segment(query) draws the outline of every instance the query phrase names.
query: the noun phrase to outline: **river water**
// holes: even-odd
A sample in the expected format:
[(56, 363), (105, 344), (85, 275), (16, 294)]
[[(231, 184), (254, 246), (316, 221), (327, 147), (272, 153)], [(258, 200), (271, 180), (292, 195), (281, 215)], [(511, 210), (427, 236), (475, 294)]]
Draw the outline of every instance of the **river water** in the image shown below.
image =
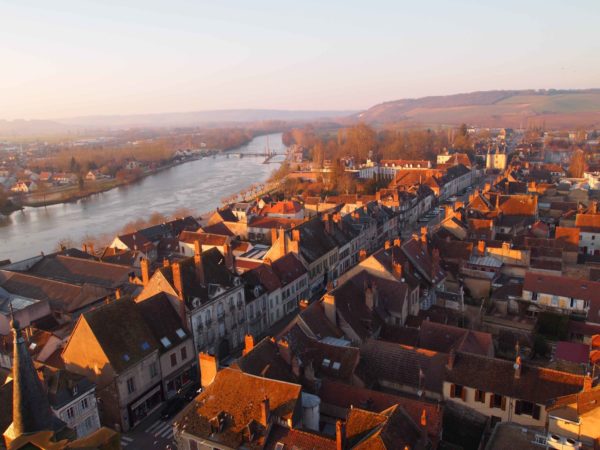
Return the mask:
[[(184, 207), (198, 213), (206, 212), (219, 206), (222, 199), (232, 195), (255, 183), (263, 183), (279, 164), (263, 164), (264, 157), (250, 156), (239, 158), (233, 156), (219, 155), (185, 163), (147, 177), (133, 184), (120, 187), (74, 202), (35, 208), (27, 207), (23, 211), (12, 213), (6, 221), (0, 221), (0, 260), (9, 259), (16, 261), (44, 252), (50, 252), (56, 249), (58, 241), (68, 238), (78, 245), (85, 236), (116, 235), (128, 222), (140, 218), (147, 219), (154, 211), (168, 216)], [(285, 149), (279, 133), (257, 137), (232, 153), (262, 153), (267, 145), (278, 153), (283, 153)], [(283, 161), (283, 156), (276, 156), (272, 162)]]

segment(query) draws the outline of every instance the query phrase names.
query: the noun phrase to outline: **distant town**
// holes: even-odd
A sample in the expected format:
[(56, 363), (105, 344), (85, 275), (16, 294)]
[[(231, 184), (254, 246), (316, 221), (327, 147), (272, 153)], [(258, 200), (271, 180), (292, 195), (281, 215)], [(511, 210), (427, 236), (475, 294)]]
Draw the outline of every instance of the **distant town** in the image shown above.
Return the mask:
[[(546, 130), (542, 123), (516, 129), (470, 126), (427, 128), (374, 128), (362, 122), (344, 127), (322, 122), (290, 128), (276, 123), (259, 132), (283, 131), (286, 157), (267, 181), (223, 201), (215, 211), (200, 211), (190, 203), (191, 213), (172, 218), (122, 217), (141, 221), (105, 242), (58, 243), (56, 251), (0, 261), (0, 420), (6, 449), (261, 449), (272, 450), (577, 449), (598, 450), (600, 441), (600, 129)], [(241, 145), (259, 133), (255, 130), (214, 129), (195, 136), (147, 137), (119, 135), (69, 140), (69, 144), (0, 142), (0, 211), (7, 216), (23, 206), (66, 201), (151, 174), (160, 169)]]

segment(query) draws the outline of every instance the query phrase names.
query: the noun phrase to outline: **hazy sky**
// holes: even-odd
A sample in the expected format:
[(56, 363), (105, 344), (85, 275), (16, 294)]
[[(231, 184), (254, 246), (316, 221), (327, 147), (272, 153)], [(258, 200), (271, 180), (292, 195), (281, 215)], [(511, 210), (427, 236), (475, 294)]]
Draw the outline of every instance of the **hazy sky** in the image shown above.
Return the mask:
[(0, 0), (0, 118), (52, 118), (96, 114), (120, 114), (240, 108), (320, 109), (363, 109), (379, 102), (401, 98), (492, 89), (600, 87), (600, 0), (509, 0), (313, 1), (209, 0), (118, 1)]

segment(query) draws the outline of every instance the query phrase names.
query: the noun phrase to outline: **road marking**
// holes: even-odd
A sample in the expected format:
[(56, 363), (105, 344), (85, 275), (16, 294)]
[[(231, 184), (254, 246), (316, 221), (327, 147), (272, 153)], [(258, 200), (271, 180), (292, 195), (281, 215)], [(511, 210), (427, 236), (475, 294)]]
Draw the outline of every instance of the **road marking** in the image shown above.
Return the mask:
[(147, 433), (152, 433), (164, 423), (163, 421), (159, 419), (155, 422), (149, 427), (144, 431)]
[(121, 447), (125, 447), (129, 444), (133, 442), (133, 438), (128, 437), (124, 436), (121, 436)]

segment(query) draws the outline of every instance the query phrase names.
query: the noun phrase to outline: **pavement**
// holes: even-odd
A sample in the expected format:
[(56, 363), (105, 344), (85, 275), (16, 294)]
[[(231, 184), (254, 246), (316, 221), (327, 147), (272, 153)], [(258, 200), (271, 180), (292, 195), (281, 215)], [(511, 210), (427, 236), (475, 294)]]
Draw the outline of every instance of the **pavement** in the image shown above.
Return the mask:
[(123, 449), (130, 450), (160, 450), (177, 449), (173, 439), (173, 433), (172, 420), (162, 420), (160, 417), (160, 410), (153, 413), (145, 419), (132, 430), (126, 433), (122, 433), (121, 438), (121, 445)]

